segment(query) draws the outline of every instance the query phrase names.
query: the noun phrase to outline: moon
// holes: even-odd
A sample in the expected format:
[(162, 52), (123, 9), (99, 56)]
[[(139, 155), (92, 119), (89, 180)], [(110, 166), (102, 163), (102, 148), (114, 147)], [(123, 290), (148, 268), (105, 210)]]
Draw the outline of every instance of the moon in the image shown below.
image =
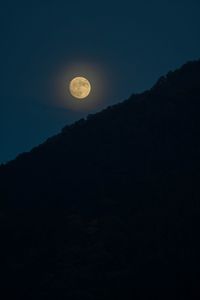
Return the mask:
[(83, 99), (87, 97), (90, 94), (91, 90), (91, 85), (89, 81), (86, 78), (82, 77), (75, 77), (75, 78), (71, 80), (69, 87), (70, 92), (72, 96), (78, 99)]

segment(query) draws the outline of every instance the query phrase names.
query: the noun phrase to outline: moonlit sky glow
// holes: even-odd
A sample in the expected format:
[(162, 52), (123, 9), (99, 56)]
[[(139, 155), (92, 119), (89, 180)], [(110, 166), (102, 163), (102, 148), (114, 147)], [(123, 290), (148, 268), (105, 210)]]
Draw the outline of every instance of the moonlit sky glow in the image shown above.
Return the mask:
[[(90, 1), (38, 0), (32, 1), (18, 0), (1, 2), (0, 13), (1, 42), (0, 57), (1, 70), (0, 81), (0, 163), (12, 159), (19, 153), (29, 150), (49, 137), (59, 132), (63, 126), (129, 97), (133, 93), (139, 92), (151, 87), (159, 77), (169, 71), (177, 68), (188, 60), (193, 60), (200, 57), (200, 0), (163, 0), (105, 1), (98, 2)], [(86, 78), (91, 82), (92, 90), (87, 101), (78, 102), (71, 99), (66, 87), (70, 79), (80, 75)]]

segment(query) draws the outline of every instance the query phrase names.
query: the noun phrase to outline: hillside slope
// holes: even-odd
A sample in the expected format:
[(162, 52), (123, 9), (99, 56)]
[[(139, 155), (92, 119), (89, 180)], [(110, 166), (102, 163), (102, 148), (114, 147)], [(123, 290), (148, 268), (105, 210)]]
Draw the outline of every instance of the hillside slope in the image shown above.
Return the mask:
[(200, 61), (188, 63), (178, 70), (162, 77), (152, 89), (142, 94), (132, 96), (126, 101), (64, 128), (60, 134), (51, 138), (30, 152), (21, 155), (15, 160), (0, 167), (1, 224), (2, 240), (1, 257), (6, 264), (3, 285), (11, 287), (12, 298), (30, 299), (130, 299), (141, 297), (157, 299), (195, 299), (200, 296), (199, 282), (200, 260), (199, 232), (200, 228), (200, 190), (199, 186), (200, 170)]

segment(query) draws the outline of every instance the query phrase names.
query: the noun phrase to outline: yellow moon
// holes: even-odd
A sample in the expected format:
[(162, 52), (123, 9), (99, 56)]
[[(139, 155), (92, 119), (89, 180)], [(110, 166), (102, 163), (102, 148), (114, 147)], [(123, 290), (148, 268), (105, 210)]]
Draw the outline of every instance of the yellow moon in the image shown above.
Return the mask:
[(83, 99), (87, 97), (90, 94), (91, 88), (90, 82), (85, 78), (83, 77), (75, 77), (75, 78), (71, 80), (69, 88), (70, 92), (72, 96), (79, 99)]

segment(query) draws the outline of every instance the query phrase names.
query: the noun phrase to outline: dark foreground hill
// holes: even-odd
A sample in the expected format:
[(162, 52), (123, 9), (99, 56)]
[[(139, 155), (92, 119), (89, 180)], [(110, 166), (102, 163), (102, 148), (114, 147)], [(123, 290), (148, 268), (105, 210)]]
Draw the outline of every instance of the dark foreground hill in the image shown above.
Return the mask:
[(187, 63), (180, 69), (161, 78), (152, 89), (142, 94), (134, 95), (122, 103), (109, 108), (63, 129), (61, 133), (28, 153), (22, 154), (15, 160), (0, 167), (0, 186), (1, 208), (0, 222), (1, 238), (1, 269), (3, 274), (2, 289), (8, 288), (7, 295), (13, 299), (163, 299), (200, 299), (200, 184), (200, 61)]

